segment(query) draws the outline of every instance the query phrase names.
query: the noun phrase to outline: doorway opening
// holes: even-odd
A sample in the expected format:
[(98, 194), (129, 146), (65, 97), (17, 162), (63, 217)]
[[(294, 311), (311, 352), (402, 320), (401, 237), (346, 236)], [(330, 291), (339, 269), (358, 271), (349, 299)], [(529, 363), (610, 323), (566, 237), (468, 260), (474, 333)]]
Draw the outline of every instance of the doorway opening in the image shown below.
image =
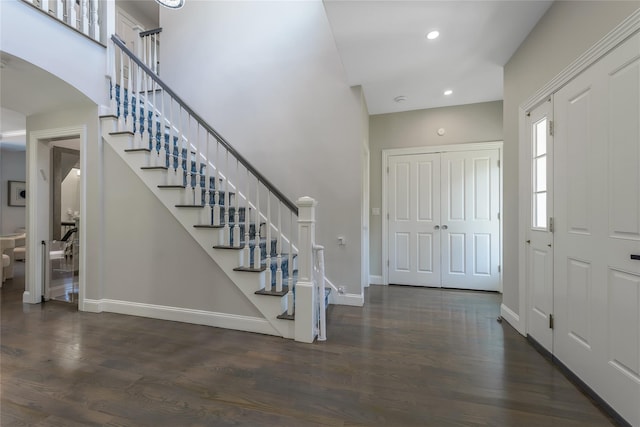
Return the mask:
[(81, 220), (85, 204), (85, 185), (86, 179), (83, 166), (86, 162), (86, 157), (83, 149), (86, 145), (86, 131), (84, 127), (31, 132), (27, 147), (27, 177), (28, 185), (27, 235), (28, 241), (25, 291), (22, 302), (37, 303), (52, 299), (77, 304), (81, 309), (84, 296), (85, 281), (84, 256), (84, 225)]

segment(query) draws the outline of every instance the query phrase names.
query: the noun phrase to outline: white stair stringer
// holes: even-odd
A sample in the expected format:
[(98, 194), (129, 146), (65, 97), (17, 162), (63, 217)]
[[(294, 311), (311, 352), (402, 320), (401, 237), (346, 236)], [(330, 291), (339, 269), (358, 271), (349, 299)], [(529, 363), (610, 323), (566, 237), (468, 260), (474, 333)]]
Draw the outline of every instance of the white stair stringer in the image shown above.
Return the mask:
[(159, 189), (158, 185), (167, 184), (167, 171), (161, 170), (141, 170), (142, 166), (149, 166), (150, 158), (150, 153), (145, 151), (131, 152), (125, 152), (131, 145), (132, 135), (127, 133), (116, 135), (109, 134), (115, 126), (112, 122), (114, 118), (109, 117), (101, 119), (102, 137), (108, 144), (145, 184), (193, 238), (243, 293), (269, 323), (273, 329), (273, 335), (293, 339), (295, 322), (276, 318), (287, 309), (287, 296), (279, 297), (254, 294), (265, 286), (266, 270), (258, 273), (234, 271), (239, 265), (240, 250), (230, 249), (217, 249), (212, 247), (218, 242), (218, 230), (204, 229), (195, 228), (194, 225), (200, 223), (201, 211), (209, 208), (178, 208), (174, 205), (183, 203), (190, 198), (191, 189)]

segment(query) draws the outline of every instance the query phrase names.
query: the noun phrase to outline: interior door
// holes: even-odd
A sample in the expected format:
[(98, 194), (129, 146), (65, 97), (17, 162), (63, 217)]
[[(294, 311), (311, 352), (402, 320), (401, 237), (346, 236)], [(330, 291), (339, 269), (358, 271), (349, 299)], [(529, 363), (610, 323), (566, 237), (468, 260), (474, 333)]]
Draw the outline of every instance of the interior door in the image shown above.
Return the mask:
[(440, 154), (418, 154), (391, 156), (388, 162), (388, 206), (389, 224), (388, 233), (389, 255), (389, 283), (397, 284), (439, 287), (441, 282), (439, 253), (440, 249)]
[(499, 157), (499, 150), (479, 150), (475, 151), (445, 152), (441, 156), (441, 219), (441, 247), (442, 287), (496, 291), (500, 291), (499, 255), (500, 245), (499, 204), (500, 200), (499, 193), (500, 186), (498, 165)]
[(553, 353), (553, 339), (552, 320), (554, 305), (553, 292), (554, 288), (553, 275), (553, 237), (552, 233), (553, 197), (553, 138), (551, 130), (551, 125), (553, 114), (553, 101), (549, 99), (529, 113), (527, 120), (528, 135), (530, 148), (529, 155), (531, 172), (529, 201), (531, 209), (527, 246), (527, 267), (529, 314), (528, 334), (547, 350)]
[(640, 51), (640, 36), (635, 36), (595, 64), (559, 91), (556, 96), (556, 193), (557, 226), (555, 254), (555, 300), (557, 321), (554, 342), (555, 355), (632, 425), (640, 425), (640, 262), (633, 256), (640, 254)]

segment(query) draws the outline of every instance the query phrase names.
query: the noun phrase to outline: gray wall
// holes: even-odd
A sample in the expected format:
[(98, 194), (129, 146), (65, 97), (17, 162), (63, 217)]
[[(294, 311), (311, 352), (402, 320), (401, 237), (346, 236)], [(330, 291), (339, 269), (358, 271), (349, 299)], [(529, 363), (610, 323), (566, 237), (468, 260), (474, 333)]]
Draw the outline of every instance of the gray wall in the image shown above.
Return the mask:
[[(370, 147), (371, 153), (370, 172), (370, 209), (379, 208), (382, 212), (382, 149), (390, 149), (453, 144), (460, 143), (502, 141), (502, 101), (483, 103), (378, 115), (370, 116)], [(370, 275), (378, 276), (382, 274), (382, 216), (370, 215)], [(444, 128), (446, 132), (444, 136), (437, 135), (437, 129)]]
[[(189, 105), (202, 116), (263, 174), (293, 201), (304, 195), (318, 199), (317, 242), (325, 247), (327, 277), (337, 286), (344, 286), (347, 293), (360, 294), (361, 182), (361, 149), (363, 138), (361, 89), (349, 87), (321, 1), (291, 2), (187, 2), (180, 11), (160, 10), (160, 23), (163, 28), (161, 50), (163, 61), (162, 76)], [(337, 236), (345, 236), (347, 244), (343, 247), (338, 245)], [(183, 43), (189, 39), (188, 49)]]
[(104, 222), (104, 289), (103, 298), (248, 316), (263, 318), (258, 311), (184, 228), (109, 145), (104, 146), (104, 179), (106, 184), (103, 191), (105, 213)]
[(524, 243), (518, 241), (519, 222), (518, 213), (519, 197), (528, 197), (524, 194), (519, 194), (518, 108), (526, 100), (604, 36), (640, 6), (639, 1), (556, 1), (544, 16), (505, 66), (504, 75), (504, 220), (504, 240), (503, 303), (515, 313), (519, 315), (518, 262), (519, 251)]
[(24, 228), (26, 224), (26, 207), (8, 206), (8, 181), (26, 181), (26, 152), (23, 150), (18, 150), (0, 149), (0, 234), (10, 234), (15, 232), (17, 228)]

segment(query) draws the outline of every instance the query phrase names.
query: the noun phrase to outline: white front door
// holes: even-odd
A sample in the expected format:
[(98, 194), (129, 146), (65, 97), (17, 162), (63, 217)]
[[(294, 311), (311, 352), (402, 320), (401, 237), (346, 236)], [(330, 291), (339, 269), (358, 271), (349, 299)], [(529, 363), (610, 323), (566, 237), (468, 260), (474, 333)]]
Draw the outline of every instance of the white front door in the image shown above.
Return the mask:
[(555, 181), (556, 234), (554, 271), (556, 328), (554, 339), (554, 352), (557, 358), (579, 377), (632, 425), (640, 425), (640, 262), (634, 256), (640, 254), (640, 37), (635, 36), (599, 61), (560, 90), (555, 97), (556, 122)]
[(552, 233), (553, 199), (553, 138), (551, 134), (551, 125), (553, 114), (553, 102), (549, 99), (529, 113), (527, 120), (529, 155), (531, 172), (529, 197), (530, 203), (530, 221), (528, 225), (527, 256), (527, 269), (529, 312), (528, 334), (548, 351), (553, 353), (553, 331), (552, 327), (553, 305), (553, 237)]
[(440, 286), (441, 279), (440, 268), (440, 154), (426, 154), (391, 156), (388, 163), (389, 214), (389, 283), (394, 284), (429, 286)]
[(496, 291), (500, 291), (499, 254), (500, 227), (499, 222), (499, 150), (479, 150), (475, 151), (445, 152), (441, 156), (441, 247), (442, 287)]

